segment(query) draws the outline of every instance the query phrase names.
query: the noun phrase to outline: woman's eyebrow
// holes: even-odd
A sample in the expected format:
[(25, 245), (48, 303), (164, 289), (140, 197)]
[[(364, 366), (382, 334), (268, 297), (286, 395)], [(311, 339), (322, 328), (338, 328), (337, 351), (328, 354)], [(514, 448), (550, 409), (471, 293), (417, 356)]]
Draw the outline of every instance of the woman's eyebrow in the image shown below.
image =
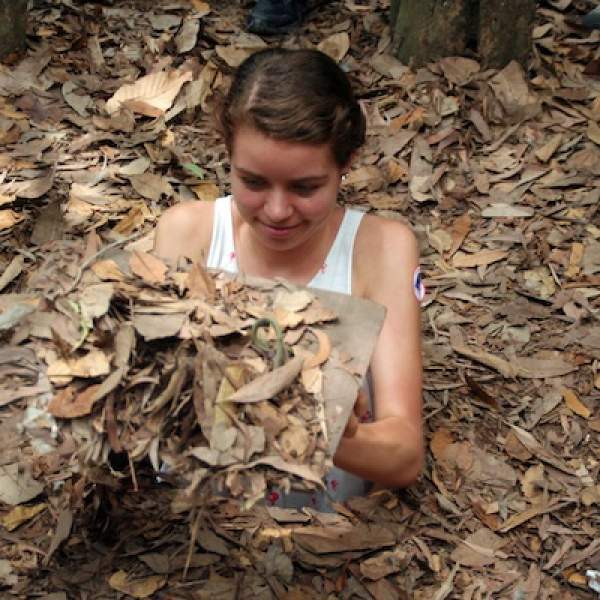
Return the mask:
[[(327, 181), (329, 176), (327, 174), (310, 175), (300, 178), (289, 180), (293, 184), (316, 184), (321, 183)], [(264, 176), (253, 172), (247, 169), (238, 166), (233, 164), (234, 169), (239, 172), (239, 174), (243, 176), (248, 177), (259, 179), (264, 179)]]
[(307, 176), (302, 178), (290, 180), (294, 184), (316, 184), (324, 182), (328, 179), (328, 175), (321, 175)]
[(261, 178), (263, 177), (253, 172), (246, 169), (240, 167), (234, 164), (233, 165), (234, 169), (240, 173), (241, 175), (256, 178)]

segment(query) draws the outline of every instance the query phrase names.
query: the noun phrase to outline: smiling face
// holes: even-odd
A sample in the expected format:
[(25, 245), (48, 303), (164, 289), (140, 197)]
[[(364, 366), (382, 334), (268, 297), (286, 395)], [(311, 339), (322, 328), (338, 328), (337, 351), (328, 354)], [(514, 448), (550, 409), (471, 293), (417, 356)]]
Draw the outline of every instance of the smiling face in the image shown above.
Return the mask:
[(251, 229), (256, 240), (269, 249), (280, 251), (298, 248), (318, 235), (322, 227), (332, 216), (336, 207), (336, 199), (343, 170), (335, 162), (329, 144), (317, 145), (277, 140), (268, 137), (253, 128), (242, 126), (236, 130), (231, 150), (231, 173), (232, 193), (238, 212)]

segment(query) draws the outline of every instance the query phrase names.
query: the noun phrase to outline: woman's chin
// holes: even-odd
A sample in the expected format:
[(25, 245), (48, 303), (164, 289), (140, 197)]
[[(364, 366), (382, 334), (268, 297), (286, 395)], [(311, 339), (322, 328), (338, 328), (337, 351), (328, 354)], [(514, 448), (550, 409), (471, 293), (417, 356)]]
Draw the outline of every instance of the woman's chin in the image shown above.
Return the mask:
[(254, 229), (256, 234), (264, 245), (271, 248), (280, 250), (293, 248), (302, 243), (305, 237), (303, 234), (305, 229), (302, 223), (291, 227), (275, 227), (267, 225), (263, 223), (257, 223)]

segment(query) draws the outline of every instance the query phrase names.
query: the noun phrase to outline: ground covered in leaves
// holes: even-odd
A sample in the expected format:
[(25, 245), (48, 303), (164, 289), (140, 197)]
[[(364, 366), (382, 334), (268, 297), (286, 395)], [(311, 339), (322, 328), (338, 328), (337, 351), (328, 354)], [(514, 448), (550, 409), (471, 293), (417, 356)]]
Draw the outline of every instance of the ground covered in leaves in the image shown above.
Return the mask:
[[(529, 70), (511, 64), (501, 71), (482, 71), (474, 58), (448, 58), (415, 72), (390, 57), (386, 1), (337, 1), (318, 7), (302, 29), (282, 39), (266, 40), (244, 33), (245, 8), (233, 2), (86, 2), (38, 0), (30, 18), (31, 47), (26, 56), (0, 67), (0, 331), (5, 350), (0, 352), (1, 471), (0, 586), (9, 597), (98, 598), (126, 594), (140, 598), (455, 598), (594, 598), (600, 564), (599, 515), (600, 347), (600, 71), (599, 34), (574, 27), (587, 2), (556, 0), (540, 3)], [(243, 514), (235, 502), (218, 496), (202, 509), (174, 513), (166, 486), (154, 480), (108, 479), (89, 494), (65, 463), (74, 450), (36, 410), (51, 398), (60, 408), (60, 389), (48, 392), (48, 376), (74, 377), (106, 387), (106, 368), (73, 361), (108, 292), (106, 287), (78, 306), (52, 305), (63, 316), (24, 331), (36, 289), (51, 304), (57, 289), (74, 289), (91, 269), (102, 283), (119, 280), (117, 264), (96, 253), (103, 248), (127, 248), (146, 258), (156, 220), (166, 207), (183, 199), (212, 199), (228, 191), (226, 153), (211, 124), (210, 110), (227, 86), (232, 70), (250, 53), (269, 44), (320, 48), (338, 60), (354, 81), (369, 120), (368, 144), (345, 181), (342, 200), (349, 205), (411, 222), (419, 236), (428, 292), (423, 305), (425, 365), (425, 422), (429, 450), (425, 472), (419, 484), (399, 494), (383, 492), (349, 501), (334, 514), (286, 511), (263, 505)], [(54, 356), (31, 354), (25, 343), (31, 334), (51, 341), (58, 350)], [(53, 448), (24, 472), (24, 457), (31, 452), (32, 436)], [(84, 304), (88, 311), (74, 331), (66, 318)], [(84, 512), (73, 512), (66, 498), (90, 499)], [(113, 342), (109, 330), (97, 344), (106, 350)], [(125, 369), (127, 361), (111, 356), (112, 366)], [(40, 497), (39, 479), (51, 485)]]

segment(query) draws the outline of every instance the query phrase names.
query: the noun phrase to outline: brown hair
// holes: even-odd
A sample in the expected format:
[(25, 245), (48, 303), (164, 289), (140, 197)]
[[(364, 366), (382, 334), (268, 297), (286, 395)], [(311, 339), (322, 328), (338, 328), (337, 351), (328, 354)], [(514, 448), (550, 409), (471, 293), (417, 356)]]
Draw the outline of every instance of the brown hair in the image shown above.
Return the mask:
[(218, 127), (230, 153), (236, 128), (242, 125), (247, 125), (274, 139), (312, 144), (330, 143), (336, 163), (341, 167), (346, 165), (355, 151), (364, 143), (366, 126), (365, 118), (355, 98), (348, 78), (339, 66), (328, 56), (316, 50), (293, 50), (278, 48), (262, 50), (253, 54), (239, 66), (227, 95), (217, 110), (216, 115)]

